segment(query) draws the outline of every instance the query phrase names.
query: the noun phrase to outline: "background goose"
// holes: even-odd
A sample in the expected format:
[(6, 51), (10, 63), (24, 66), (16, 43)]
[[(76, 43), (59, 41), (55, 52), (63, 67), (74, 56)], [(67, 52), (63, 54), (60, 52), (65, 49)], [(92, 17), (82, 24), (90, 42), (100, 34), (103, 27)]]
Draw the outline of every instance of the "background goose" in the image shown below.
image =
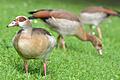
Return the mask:
[(89, 7), (85, 9), (80, 12), (80, 21), (84, 24), (88, 24), (92, 27), (93, 26), (95, 26), (97, 30), (99, 38), (102, 39), (102, 34), (101, 30), (99, 26), (99, 24), (107, 18), (111, 16), (119, 16), (120, 18), (120, 12), (115, 10), (110, 9), (102, 7), (94, 6), (90, 7)]

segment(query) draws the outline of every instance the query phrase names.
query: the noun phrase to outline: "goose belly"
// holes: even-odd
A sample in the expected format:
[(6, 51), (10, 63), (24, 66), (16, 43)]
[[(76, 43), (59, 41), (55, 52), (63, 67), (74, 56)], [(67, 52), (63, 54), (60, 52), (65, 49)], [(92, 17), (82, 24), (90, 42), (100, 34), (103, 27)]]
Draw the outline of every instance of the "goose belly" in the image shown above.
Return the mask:
[(32, 37), (28, 37), (22, 36), (22, 38), (21, 36), (17, 42), (14, 41), (14, 46), (17, 51), (18, 51), (19, 55), (23, 57), (24, 58), (28, 59), (35, 58), (41, 58), (45, 56), (46, 56), (46, 52), (49, 47), (49, 42), (47, 37), (42, 36), (38, 37), (40, 36)]
[(105, 19), (107, 15), (105, 13), (99, 12), (95, 12), (97, 13), (81, 13), (80, 16), (80, 21), (84, 24), (91, 24), (96, 26), (100, 24), (98, 23), (100, 23)]
[(74, 35), (76, 31), (80, 26), (80, 23), (76, 21), (73, 21), (65, 19), (59, 19), (51, 18), (47, 20), (47, 22), (51, 27), (52, 28), (60, 34), (65, 35)]

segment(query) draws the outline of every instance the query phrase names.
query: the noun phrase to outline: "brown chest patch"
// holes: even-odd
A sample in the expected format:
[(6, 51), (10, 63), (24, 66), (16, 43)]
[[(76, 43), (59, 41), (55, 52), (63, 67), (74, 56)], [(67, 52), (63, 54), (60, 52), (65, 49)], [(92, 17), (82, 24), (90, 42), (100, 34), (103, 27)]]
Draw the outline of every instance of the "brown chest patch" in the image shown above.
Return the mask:
[(13, 41), (13, 44), (15, 48), (19, 54), (21, 56), (26, 59), (35, 58), (39, 58), (46, 55), (46, 51), (49, 51), (47, 50), (50, 46), (50, 42), (47, 36), (42, 33), (37, 33), (37, 35), (34, 31), (33, 34), (30, 34), (22, 33), (21, 29), (19, 32), (15, 37)]

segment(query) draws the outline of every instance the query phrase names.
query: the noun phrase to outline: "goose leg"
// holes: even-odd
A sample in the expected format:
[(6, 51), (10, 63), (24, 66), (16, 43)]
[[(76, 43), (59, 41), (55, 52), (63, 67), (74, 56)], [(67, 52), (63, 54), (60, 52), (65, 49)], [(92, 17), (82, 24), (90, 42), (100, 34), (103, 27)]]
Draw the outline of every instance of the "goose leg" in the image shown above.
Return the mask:
[(65, 41), (63, 36), (61, 36), (62, 40), (61, 39), (62, 44), (62, 48), (65, 49)]
[(61, 37), (62, 36), (58, 35), (57, 40), (57, 47), (61, 46), (60, 45)]
[(58, 46), (62, 46), (63, 49), (65, 49), (65, 44), (64, 37), (61, 35), (60, 34), (57, 38), (57, 40)]
[(100, 27), (98, 27), (96, 28), (98, 33), (98, 37), (102, 40), (102, 33)]
[(46, 61), (44, 64), (44, 72), (45, 80), (46, 80)]
[(28, 60), (24, 60), (24, 67), (26, 75), (28, 75)]

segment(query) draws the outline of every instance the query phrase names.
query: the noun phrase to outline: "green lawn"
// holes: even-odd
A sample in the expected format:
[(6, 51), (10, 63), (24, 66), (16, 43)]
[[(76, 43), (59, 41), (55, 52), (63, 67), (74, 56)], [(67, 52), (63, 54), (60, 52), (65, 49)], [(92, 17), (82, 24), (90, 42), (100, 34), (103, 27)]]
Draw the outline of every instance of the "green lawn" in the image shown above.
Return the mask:
[[(65, 38), (67, 45), (67, 50), (64, 50), (57, 48), (54, 49), (51, 56), (50, 55), (50, 60), (47, 66), (47, 80), (120, 80), (120, 29), (120, 18), (115, 17), (111, 17), (108, 19), (100, 25), (102, 29), (103, 33), (103, 37), (104, 51), (103, 56), (100, 56), (89, 42), (83, 42), (79, 40), (74, 37), (67, 37)], [(98, 2), (95, 0), (82, 1), (76, 0), (0, 0), (0, 80), (27, 80), (24, 72), (23, 66), (23, 62), (22, 60), (17, 53), (12, 45), (12, 39), (15, 34), (19, 29), (20, 28), (6, 28), (6, 25), (17, 16), (20, 15), (30, 16), (26, 12), (36, 9), (47, 8), (52, 8), (57, 9), (61, 8), (72, 12), (78, 15), (81, 9), (88, 6), (93, 5), (103, 5), (120, 11), (120, 1), (115, 3), (116, 2), (112, 3), (113, 2), (112, 0), (108, 1), (104, 0), (97, 0), (101, 2)], [(38, 76), (39, 68), (43, 69), (42, 68), (41, 62), (38, 60), (30, 60), (29, 63), (29, 78), (28, 80), (38, 80)], [(33, 26), (36, 27), (44, 27), (56, 37), (57, 37), (57, 34), (49, 29), (47, 25), (45, 25), (42, 21), (38, 20), (39, 22), (35, 24), (33, 21)], [(45, 78), (42, 76), (40, 76), (41, 80)]]

